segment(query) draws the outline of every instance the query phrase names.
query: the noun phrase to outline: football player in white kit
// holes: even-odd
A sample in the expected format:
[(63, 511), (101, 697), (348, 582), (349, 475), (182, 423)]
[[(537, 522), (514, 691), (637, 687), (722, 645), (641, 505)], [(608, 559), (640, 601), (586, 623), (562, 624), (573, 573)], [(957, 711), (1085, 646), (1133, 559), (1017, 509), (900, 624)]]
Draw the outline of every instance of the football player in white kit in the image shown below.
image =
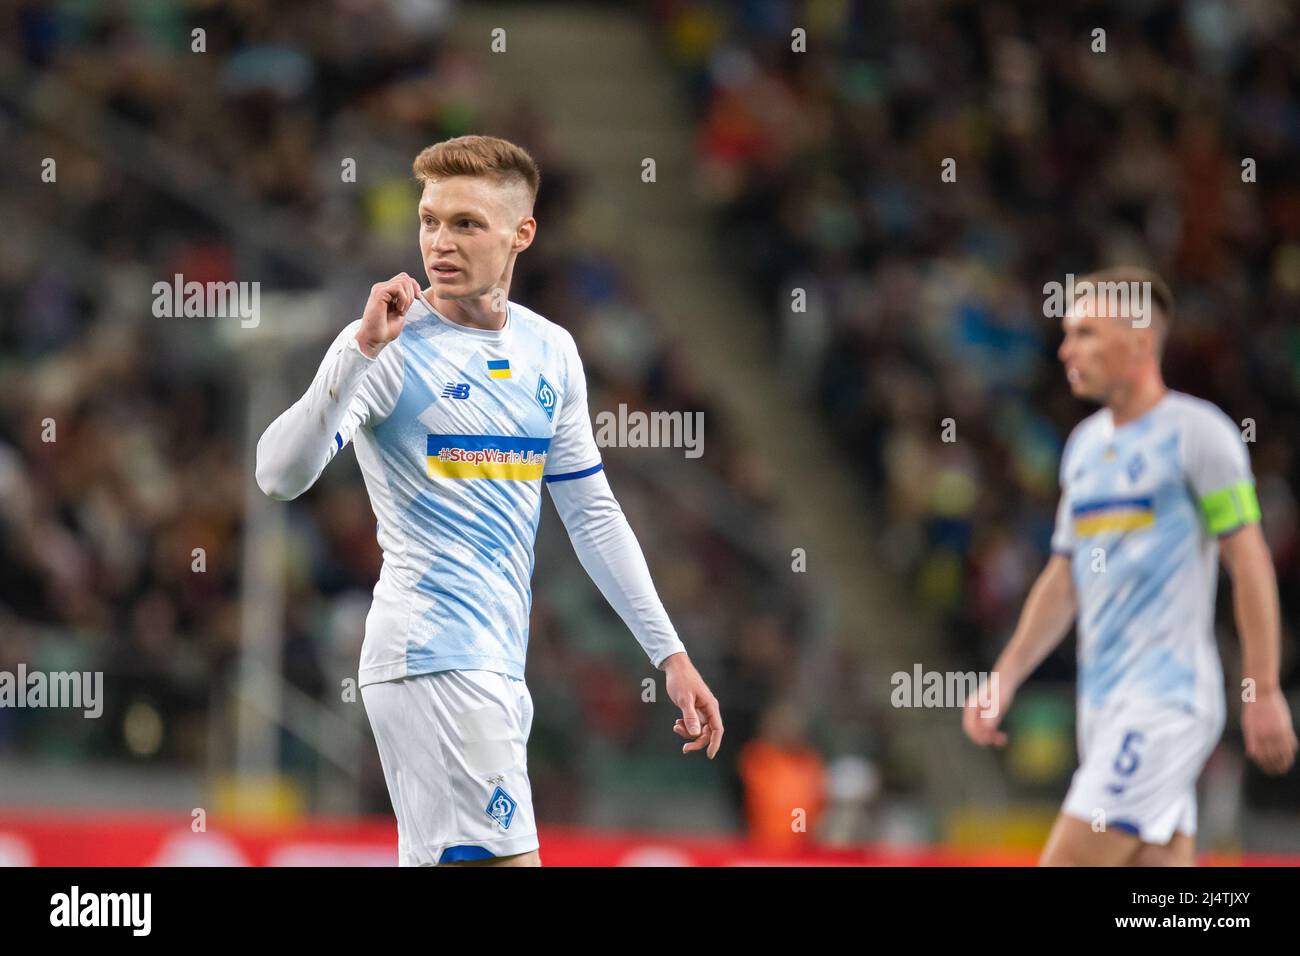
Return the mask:
[(687, 741), (683, 753), (704, 749), (712, 760), (724, 735), (719, 705), (687, 655), (655, 591), (643, 554), (605, 478), (589, 415), (584, 370), (570, 333), (508, 298), (514, 262), (534, 240), (538, 168), (525, 150), (496, 137), (466, 136), (433, 145), (416, 157), (413, 169), (420, 183), (419, 246), (430, 288), (403, 273), (373, 286), (361, 318), (347, 325), (334, 341), (306, 394), (267, 428), (257, 447), (256, 481), (274, 499), (291, 499), (311, 487), (333, 456), (353, 441), (375, 515), (383, 564), (366, 627), (358, 677), (398, 824), (399, 865), (473, 864), (539, 865), (538, 841), (526, 764), (533, 705), (524, 680), (535, 539), (545, 483), (584, 568), (665, 677), (665, 691), (682, 713), (673, 730)]
[[(1041, 865), (1195, 865), (1196, 780), (1221, 735), (1225, 720), (1225, 685), (1213, 631), (1219, 558), (1230, 573), (1243, 665), (1242, 727), (1248, 754), (1266, 773), (1281, 774), (1291, 767), (1298, 743), (1279, 683), (1280, 615), (1275, 574), (1264, 537), (1247, 449), (1234, 422), (1211, 403), (1166, 388), (1159, 362), (1173, 315), (1173, 299), (1162, 279), (1147, 270), (1122, 267), (1089, 275), (1075, 287), (1089, 294), (1075, 300), (1063, 319), (1064, 338), (1058, 353), (1073, 393), (1104, 406), (1075, 427), (1066, 444), (1060, 468), (1061, 494), (1050, 560), (1030, 591), (1014, 634), (996, 663), (999, 705), (982, 713), (973, 698), (962, 713), (965, 732), (979, 744), (1004, 746), (1007, 736), (997, 728), (1019, 687), (1078, 620), (1077, 732), (1080, 764), (1041, 857)], [(1148, 283), (1147, 309), (1099, 294), (1106, 283)]]

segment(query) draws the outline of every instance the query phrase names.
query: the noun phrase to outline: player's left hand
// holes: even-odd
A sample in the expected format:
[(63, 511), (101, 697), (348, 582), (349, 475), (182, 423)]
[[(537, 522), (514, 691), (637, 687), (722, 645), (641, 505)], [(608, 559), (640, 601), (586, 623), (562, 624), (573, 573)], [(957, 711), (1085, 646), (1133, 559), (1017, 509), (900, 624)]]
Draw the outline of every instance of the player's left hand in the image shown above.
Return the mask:
[(724, 731), (719, 704), (685, 653), (680, 651), (662, 662), (666, 673), (666, 689), (670, 698), (682, 711), (682, 716), (676, 720), (673, 729), (675, 733), (689, 741), (682, 749), (683, 754), (706, 748), (709, 759), (713, 759), (718, 751)]
[(1286, 700), (1280, 690), (1262, 692), (1255, 701), (1242, 702), (1242, 729), (1249, 757), (1266, 773), (1279, 775), (1288, 771), (1294, 762), (1298, 744)]

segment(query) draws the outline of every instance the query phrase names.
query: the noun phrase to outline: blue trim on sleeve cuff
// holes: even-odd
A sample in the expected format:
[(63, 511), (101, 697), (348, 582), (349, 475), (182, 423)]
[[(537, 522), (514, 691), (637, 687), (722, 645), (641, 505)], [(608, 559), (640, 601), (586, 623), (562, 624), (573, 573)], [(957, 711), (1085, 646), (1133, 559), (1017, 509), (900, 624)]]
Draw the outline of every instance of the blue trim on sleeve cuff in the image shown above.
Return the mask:
[(341, 450), (343, 443), (341, 433), (336, 432), (335, 438), (337, 447), (336, 450)]
[(446, 848), (439, 857), (438, 863), (471, 861), (491, 859), (496, 856), (484, 847), (476, 845), (457, 845)]
[(571, 480), (588, 476), (597, 473), (603, 469), (603, 462), (599, 462), (590, 468), (564, 474), (545, 476), (545, 481), (549, 483), (551, 482)]

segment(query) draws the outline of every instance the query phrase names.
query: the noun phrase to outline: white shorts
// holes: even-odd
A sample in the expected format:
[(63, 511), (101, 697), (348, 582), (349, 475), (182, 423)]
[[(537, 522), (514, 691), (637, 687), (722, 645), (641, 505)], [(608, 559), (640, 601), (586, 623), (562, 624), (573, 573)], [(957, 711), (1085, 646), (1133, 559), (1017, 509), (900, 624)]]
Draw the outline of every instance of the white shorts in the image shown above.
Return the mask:
[(1074, 775), (1062, 811), (1085, 822), (1134, 834), (1144, 843), (1166, 845), (1176, 831), (1194, 836), (1197, 828), (1196, 781), (1223, 732), (1223, 714), (1209, 714), (1174, 705), (1124, 705), (1098, 710), (1080, 709), (1078, 731), (1080, 766)]
[(539, 848), (527, 769), (526, 745), (533, 717), (532, 698), (523, 681), (483, 670), (453, 670), (364, 685), (361, 693), (374, 734), (398, 826), (398, 863), (404, 867), (514, 855)]

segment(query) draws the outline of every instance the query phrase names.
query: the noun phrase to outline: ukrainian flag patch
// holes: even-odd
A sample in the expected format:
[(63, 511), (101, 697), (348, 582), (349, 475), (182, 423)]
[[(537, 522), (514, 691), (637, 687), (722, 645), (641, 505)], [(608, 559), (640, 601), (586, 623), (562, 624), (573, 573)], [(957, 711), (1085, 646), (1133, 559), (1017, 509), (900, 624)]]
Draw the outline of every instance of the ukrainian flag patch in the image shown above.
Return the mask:
[(508, 359), (487, 360), (487, 367), (489, 371), (489, 377), (493, 379), (507, 379), (511, 378), (511, 371)]

